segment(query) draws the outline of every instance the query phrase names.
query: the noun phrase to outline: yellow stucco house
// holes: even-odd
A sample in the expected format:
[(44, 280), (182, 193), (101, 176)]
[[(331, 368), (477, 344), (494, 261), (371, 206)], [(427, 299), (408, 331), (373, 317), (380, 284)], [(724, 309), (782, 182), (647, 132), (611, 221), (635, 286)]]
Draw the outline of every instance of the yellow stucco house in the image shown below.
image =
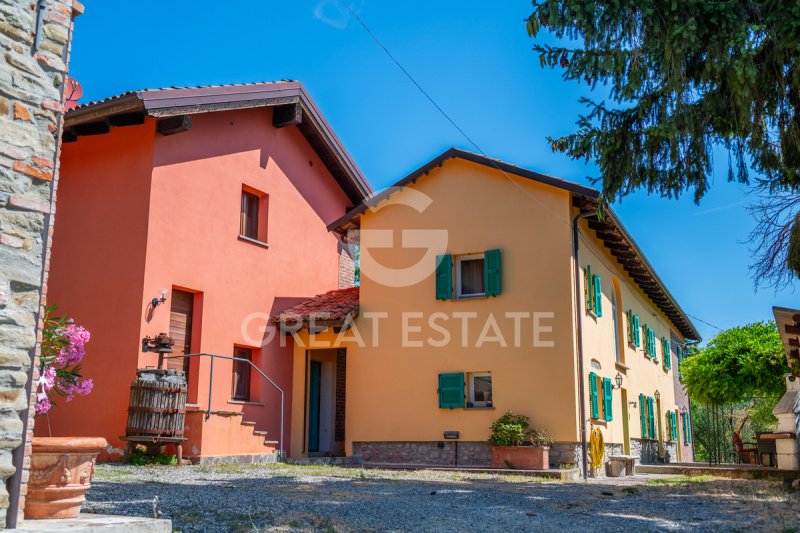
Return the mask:
[(355, 455), (374, 463), (485, 465), (491, 461), (487, 439), (492, 422), (508, 410), (529, 416), (534, 426), (549, 432), (555, 440), (550, 452), (550, 466), (585, 464), (582, 445), (594, 427), (603, 433), (607, 454), (633, 454), (644, 462), (680, 460), (691, 447), (691, 419), (674, 378), (685, 342), (700, 339), (696, 330), (613, 212), (598, 216), (597, 190), (452, 148), (329, 226), (361, 249), (360, 287), (323, 294), (274, 318), (293, 335), (294, 368), (291, 458), (319, 455)]

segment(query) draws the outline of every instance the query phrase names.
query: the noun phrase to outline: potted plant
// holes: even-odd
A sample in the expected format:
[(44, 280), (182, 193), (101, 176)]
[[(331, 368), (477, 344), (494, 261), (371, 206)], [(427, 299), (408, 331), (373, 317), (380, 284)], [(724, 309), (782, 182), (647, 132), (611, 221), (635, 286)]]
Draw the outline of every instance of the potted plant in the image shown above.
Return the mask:
[[(26, 518), (72, 518), (78, 516), (93, 475), (96, 456), (108, 444), (104, 438), (82, 437), (33, 437), (30, 473), (24, 511)], [(93, 386), (92, 380), (81, 376), (81, 362), (85, 354), (85, 345), (90, 339), (90, 332), (67, 317), (53, 317), (54, 306), (47, 309), (44, 319), (40, 359), (40, 376), (36, 386), (36, 399), (35, 410), (37, 415), (45, 417), (56, 404), (55, 396), (71, 401), (74, 397), (89, 395)]]
[(530, 420), (527, 416), (515, 414), (509, 410), (494, 422), (490, 429), (491, 433), (488, 441), (492, 448), (492, 468), (534, 469), (539, 470), (549, 468), (549, 448), (554, 439), (545, 431), (541, 431), (531, 427)]

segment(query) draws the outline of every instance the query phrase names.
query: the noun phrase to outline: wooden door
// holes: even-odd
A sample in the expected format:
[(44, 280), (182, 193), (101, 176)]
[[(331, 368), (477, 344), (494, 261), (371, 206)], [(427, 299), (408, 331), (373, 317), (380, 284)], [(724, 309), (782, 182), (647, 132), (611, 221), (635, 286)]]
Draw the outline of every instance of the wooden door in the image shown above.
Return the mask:
[[(173, 289), (171, 301), (170, 324), (170, 336), (174, 340), (173, 352), (170, 356), (184, 355), (191, 353), (191, 338), (193, 318), (194, 300), (194, 294), (189, 292)], [(166, 360), (166, 368), (170, 369), (186, 371), (188, 378), (189, 362), (189, 358), (173, 358)]]

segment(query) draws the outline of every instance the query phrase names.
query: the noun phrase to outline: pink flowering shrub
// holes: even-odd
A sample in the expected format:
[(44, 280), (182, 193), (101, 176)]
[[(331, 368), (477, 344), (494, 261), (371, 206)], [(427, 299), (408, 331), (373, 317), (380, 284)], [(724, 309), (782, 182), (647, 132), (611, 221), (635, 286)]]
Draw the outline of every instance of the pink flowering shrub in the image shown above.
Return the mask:
[(83, 378), (80, 373), (81, 362), (85, 354), (85, 345), (90, 341), (90, 333), (83, 327), (75, 324), (70, 317), (53, 317), (52, 313), (57, 308), (53, 306), (47, 309), (44, 321), (40, 360), (41, 364), (37, 392), (35, 409), (38, 414), (47, 413), (55, 404), (52, 397), (53, 393), (70, 401), (76, 396), (85, 396), (91, 392), (93, 385), (91, 378)]

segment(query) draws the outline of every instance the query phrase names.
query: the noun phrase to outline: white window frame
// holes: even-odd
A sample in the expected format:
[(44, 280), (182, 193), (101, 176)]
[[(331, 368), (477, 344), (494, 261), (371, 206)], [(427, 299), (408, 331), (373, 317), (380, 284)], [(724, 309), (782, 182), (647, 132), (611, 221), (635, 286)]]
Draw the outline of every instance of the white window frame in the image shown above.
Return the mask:
[(471, 372), (467, 373), (468, 379), (467, 378), (468, 392), (468, 400), (472, 406), (467, 408), (492, 408), (485, 401), (475, 402), (475, 392), (474, 377), (487, 377), (491, 378), (492, 384), (492, 397), (493, 395), (493, 380), (491, 372)]
[(484, 285), (484, 292), (478, 293), (464, 294), (462, 293), (461, 272), (461, 263), (465, 261), (485, 259), (484, 254), (472, 254), (456, 256), (456, 260), (455, 264), (456, 270), (456, 297), (459, 299), (467, 299), (482, 298), (486, 297)]

